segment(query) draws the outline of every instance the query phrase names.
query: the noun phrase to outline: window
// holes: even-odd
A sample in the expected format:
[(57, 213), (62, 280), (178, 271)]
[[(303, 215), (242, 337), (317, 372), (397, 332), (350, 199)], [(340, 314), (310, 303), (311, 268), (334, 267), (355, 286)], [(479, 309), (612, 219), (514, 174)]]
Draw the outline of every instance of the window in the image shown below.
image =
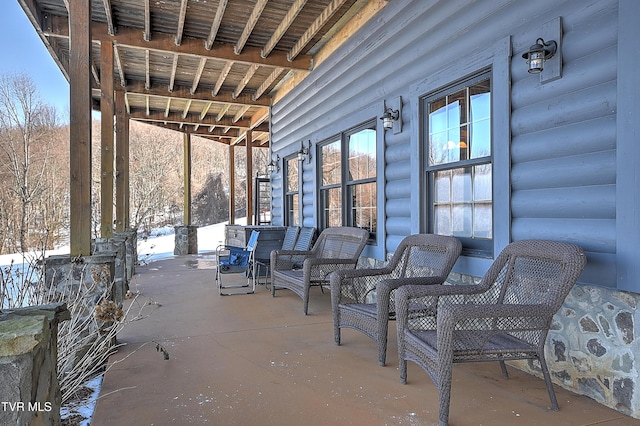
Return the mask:
[(437, 234), (454, 236), (461, 239), (466, 255), (491, 256), (493, 252), (492, 149), (491, 126), (491, 80), (488, 72), (423, 98), (424, 119), (423, 124), (427, 142), (426, 176), (428, 192), (429, 231)]
[(320, 201), (320, 218), (319, 225), (322, 229), (334, 226), (353, 226), (367, 229), (370, 233), (370, 237), (374, 239), (377, 229), (377, 207), (376, 198), (377, 194), (376, 173), (376, 122), (373, 121), (342, 134), (335, 138), (319, 145), (319, 159), (321, 178), (319, 191)]
[(298, 170), (299, 164), (296, 156), (292, 158), (285, 159), (285, 174), (286, 178), (285, 187), (285, 203), (286, 215), (285, 219), (288, 226), (300, 226), (300, 211), (299, 180), (299, 175)]

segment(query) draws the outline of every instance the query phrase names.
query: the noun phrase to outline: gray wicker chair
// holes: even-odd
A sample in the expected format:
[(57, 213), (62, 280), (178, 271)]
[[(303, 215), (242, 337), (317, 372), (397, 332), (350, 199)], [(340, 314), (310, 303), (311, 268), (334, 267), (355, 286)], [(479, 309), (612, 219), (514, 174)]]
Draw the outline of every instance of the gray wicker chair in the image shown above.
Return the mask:
[[(385, 366), (387, 345), (388, 321), (395, 318), (394, 290), (404, 284), (428, 285), (441, 284), (446, 280), (461, 251), (461, 243), (457, 238), (432, 234), (420, 234), (406, 237), (400, 243), (393, 256), (384, 268), (347, 270), (337, 271), (331, 275), (331, 293), (335, 343), (341, 345), (341, 328), (350, 328), (360, 331), (378, 343), (378, 363)], [(389, 278), (393, 281), (381, 281)]]
[[(586, 263), (586, 258), (582, 249), (572, 244), (539, 240), (528, 240), (511, 243), (503, 250), (478, 285), (405, 286), (397, 290), (396, 297), (400, 378), (402, 383), (407, 383), (407, 361), (414, 361), (427, 372), (439, 391), (439, 413), (440, 425), (448, 424), (452, 371), (452, 363), (484, 361), (499, 361), (504, 376), (508, 377), (504, 360), (535, 359), (539, 361), (553, 409), (557, 411), (558, 405), (544, 355), (544, 345), (554, 314), (561, 306), (566, 296), (579, 277)], [(417, 308), (435, 315), (418, 317), (412, 314)]]
[(339, 269), (353, 269), (357, 265), (358, 259), (366, 244), (369, 233), (364, 229), (352, 227), (334, 227), (323, 230), (311, 250), (306, 251), (286, 250), (275, 250), (271, 252), (271, 286), (272, 296), (275, 296), (276, 287), (289, 289), (303, 299), (303, 311), (306, 316), (308, 312), (309, 292), (311, 286), (327, 284), (329, 274)]

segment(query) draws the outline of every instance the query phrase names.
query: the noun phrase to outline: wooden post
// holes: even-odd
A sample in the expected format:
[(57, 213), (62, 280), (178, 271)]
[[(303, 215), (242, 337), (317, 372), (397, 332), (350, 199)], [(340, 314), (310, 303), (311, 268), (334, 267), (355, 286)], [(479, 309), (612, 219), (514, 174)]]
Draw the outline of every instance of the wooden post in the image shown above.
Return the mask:
[(184, 204), (184, 226), (191, 225), (192, 218), (191, 211), (191, 174), (192, 170), (191, 145), (191, 133), (184, 133)]
[(116, 90), (115, 94), (116, 114), (116, 151), (115, 155), (116, 177), (116, 231), (121, 232), (125, 231), (129, 226), (129, 119), (126, 113), (125, 98), (125, 92), (122, 90)]
[(247, 225), (253, 225), (253, 175), (252, 152), (252, 131), (248, 130), (246, 134), (246, 140), (245, 138), (246, 146), (246, 219)]
[(234, 145), (230, 144), (229, 147), (229, 224), (235, 224), (235, 156)]
[(101, 212), (101, 235), (104, 239), (113, 236), (113, 224), (114, 216), (113, 212), (114, 196), (114, 185), (113, 181), (114, 175), (114, 106), (113, 53), (113, 42), (104, 40), (101, 43), (101, 72), (100, 77), (101, 99)]
[(91, 0), (73, 0), (69, 6), (69, 17), (70, 51), (69, 66), (70, 88), (70, 255), (73, 257), (91, 254), (91, 74), (90, 70), (91, 58)]

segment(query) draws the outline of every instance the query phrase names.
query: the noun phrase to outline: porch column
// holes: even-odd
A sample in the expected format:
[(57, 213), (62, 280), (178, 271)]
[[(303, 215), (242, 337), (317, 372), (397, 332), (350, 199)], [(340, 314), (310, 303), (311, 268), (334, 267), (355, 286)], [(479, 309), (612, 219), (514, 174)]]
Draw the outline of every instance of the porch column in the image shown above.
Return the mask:
[(235, 156), (234, 145), (230, 144), (229, 147), (229, 224), (235, 223)]
[(183, 157), (184, 165), (184, 175), (183, 179), (184, 183), (184, 210), (183, 219), (184, 225), (191, 225), (192, 218), (191, 201), (191, 173), (192, 169), (191, 146), (191, 133), (184, 133), (184, 153)]
[(248, 130), (246, 134), (245, 143), (246, 141), (246, 209), (247, 225), (253, 225), (253, 182), (252, 147), (252, 131)]
[(114, 188), (113, 180), (114, 170), (114, 98), (113, 94), (114, 90), (113, 69), (113, 42), (104, 40), (101, 43), (101, 72), (100, 77), (101, 99), (101, 211), (101, 237), (106, 238), (110, 238), (113, 234), (113, 206), (114, 196), (113, 192)]
[(76, 0), (69, 3), (69, 18), (70, 52), (69, 65), (70, 89), (70, 256), (91, 255), (91, 74), (90, 70), (91, 58), (91, 0)]
[(130, 227), (129, 218), (129, 119), (126, 113), (125, 98), (125, 91), (120, 89), (115, 91), (116, 117), (116, 154), (115, 158), (116, 176), (116, 232), (123, 232)]

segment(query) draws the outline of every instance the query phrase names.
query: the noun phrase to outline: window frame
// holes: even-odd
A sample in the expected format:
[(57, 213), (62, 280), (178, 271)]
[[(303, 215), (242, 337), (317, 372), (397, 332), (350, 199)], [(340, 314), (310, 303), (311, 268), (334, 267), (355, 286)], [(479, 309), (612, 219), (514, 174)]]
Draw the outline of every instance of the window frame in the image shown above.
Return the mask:
[[(375, 206), (376, 210), (374, 215), (376, 226), (376, 232), (370, 232), (368, 245), (376, 245), (380, 233), (378, 197), (380, 168), (378, 146), (379, 136), (376, 119), (371, 119), (338, 134), (323, 140), (316, 145), (316, 155), (318, 167), (318, 184), (317, 188), (318, 194), (318, 227), (320, 231), (328, 226), (324, 196), (325, 192), (334, 189), (340, 190), (341, 226), (354, 226), (352, 218), (352, 205), (349, 201), (352, 196), (354, 187), (374, 183), (376, 188)], [(373, 131), (375, 136), (375, 145), (373, 151), (375, 155), (375, 175), (360, 179), (349, 179), (349, 142), (352, 135), (367, 129)], [(340, 173), (340, 183), (323, 184), (323, 157), (322, 148), (335, 143), (339, 143), (339, 155), (341, 168)]]
[[(437, 172), (471, 169), (472, 173), (476, 166), (491, 165), (491, 189), (493, 189), (494, 178), (493, 173), (493, 157), (494, 149), (493, 137), (490, 136), (490, 154), (472, 159), (470, 154), (467, 158), (430, 165), (428, 157), (430, 151), (429, 124), (429, 105), (435, 101), (470, 87), (475, 84), (488, 80), (489, 82), (490, 106), (493, 101), (493, 81), (491, 69), (484, 69), (475, 74), (453, 82), (420, 97), (421, 111), (420, 125), (422, 129), (424, 151), (425, 155), (424, 168), (426, 187), (425, 208), (427, 219), (426, 225), (428, 232), (435, 233), (434, 229), (436, 214), (435, 188), (436, 184), (434, 176)], [(453, 234), (463, 243), (463, 254), (470, 256), (492, 258), (494, 254), (493, 244), (494, 214), (494, 200), (491, 196), (491, 238), (483, 238), (466, 237)], [(493, 126), (493, 114), (489, 116), (491, 129)], [(470, 107), (468, 102), (464, 102), (467, 106), (465, 113), (468, 113)], [(472, 125), (468, 117), (465, 122), (467, 126)], [(472, 188), (475, 182), (472, 176), (471, 181)], [(471, 198), (473, 205), (475, 200)], [(470, 100), (466, 97), (465, 101)]]
[[(302, 183), (301, 180), (300, 165), (296, 155), (283, 158), (283, 200), (284, 212), (283, 221), (285, 226), (301, 226), (301, 187)], [(297, 190), (293, 191), (289, 191), (289, 174), (290, 162), (293, 162), (298, 167), (296, 181)], [(290, 213), (292, 210), (290, 205), (292, 197), (296, 195), (298, 196), (298, 203), (297, 210), (298, 220), (296, 224), (292, 219)]]

